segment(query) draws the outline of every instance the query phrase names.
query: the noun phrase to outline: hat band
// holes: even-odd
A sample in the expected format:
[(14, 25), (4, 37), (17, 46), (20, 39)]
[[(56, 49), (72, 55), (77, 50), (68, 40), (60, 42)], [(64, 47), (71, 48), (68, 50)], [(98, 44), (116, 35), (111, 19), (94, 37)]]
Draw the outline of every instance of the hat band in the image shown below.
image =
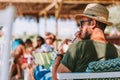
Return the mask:
[(106, 18), (99, 16), (98, 16), (91, 14), (84, 14), (87, 15), (92, 16), (100, 20), (102, 20), (106, 21)]

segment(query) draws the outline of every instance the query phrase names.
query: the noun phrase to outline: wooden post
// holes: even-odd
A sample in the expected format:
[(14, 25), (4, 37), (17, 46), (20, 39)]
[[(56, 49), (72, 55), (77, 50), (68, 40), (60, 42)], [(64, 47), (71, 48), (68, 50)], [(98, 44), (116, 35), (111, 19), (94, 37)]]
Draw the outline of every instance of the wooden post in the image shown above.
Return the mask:
[(40, 30), (39, 25), (39, 15), (38, 14), (34, 17), (36, 17), (37, 25), (37, 35), (39, 35), (39, 28)]
[(45, 31), (44, 32), (48, 31), (47, 30), (47, 26), (46, 22), (47, 18), (47, 11), (48, 11), (54, 7), (56, 3), (54, 2), (51, 3), (51, 4), (46, 7), (46, 8), (39, 12), (40, 17), (42, 15), (44, 15), (45, 23)]
[(45, 25), (45, 29), (44, 33), (47, 32), (47, 12), (44, 13)]
[[(44, 9), (43, 10), (39, 12), (39, 16), (40, 15), (45, 14), (45, 16), (47, 15), (45, 13), (51, 9), (55, 6), (55, 11), (56, 25), (56, 39), (58, 36), (58, 19), (61, 9), (63, 1), (64, 0), (54, 0), (54, 2), (53, 2)], [(56, 49), (58, 49), (58, 41), (56, 41)], [(44, 18), (46, 19), (46, 17)], [(46, 26), (46, 25), (45, 24), (45, 26)]]
[[(62, 6), (63, 0), (60, 0), (59, 2), (55, 0), (56, 5), (55, 6), (55, 12), (56, 24), (56, 39), (58, 39), (58, 21), (59, 16)], [(56, 42), (56, 49), (58, 49), (58, 40)]]

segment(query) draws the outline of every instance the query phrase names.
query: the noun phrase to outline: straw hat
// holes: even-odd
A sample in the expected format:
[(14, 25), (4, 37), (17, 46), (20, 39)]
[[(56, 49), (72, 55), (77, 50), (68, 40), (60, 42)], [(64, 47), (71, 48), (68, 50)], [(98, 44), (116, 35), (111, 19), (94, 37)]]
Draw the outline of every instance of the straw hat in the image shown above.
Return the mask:
[(83, 16), (93, 19), (94, 19), (100, 22), (107, 24), (108, 26), (112, 25), (112, 23), (107, 21), (109, 16), (109, 12), (106, 7), (105, 7), (101, 5), (96, 3), (91, 3), (93, 4), (88, 4), (85, 9), (83, 13), (84, 14), (76, 14), (75, 17), (77, 19), (79, 19)]

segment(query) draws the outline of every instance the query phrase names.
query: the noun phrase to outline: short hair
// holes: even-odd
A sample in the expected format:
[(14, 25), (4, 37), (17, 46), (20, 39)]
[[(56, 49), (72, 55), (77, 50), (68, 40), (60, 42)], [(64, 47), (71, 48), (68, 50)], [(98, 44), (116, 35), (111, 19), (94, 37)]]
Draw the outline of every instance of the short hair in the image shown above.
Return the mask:
[(29, 44), (33, 44), (32, 43), (31, 39), (26, 39), (25, 43)]
[(37, 41), (41, 41), (42, 43), (40, 44), (44, 44), (45, 43), (44, 38), (38, 35), (37, 37)]
[(47, 32), (45, 34), (46, 37), (52, 37), (53, 41), (53, 43), (56, 39), (56, 37), (53, 33)]
[[(99, 28), (104, 31), (107, 25), (107, 24), (100, 22), (96, 20), (95, 20)], [(87, 18), (91, 21), (95, 19)], [(91, 22), (87, 23), (90, 25)]]
[(20, 38), (14, 40), (16, 41), (20, 44), (24, 45), (25, 44), (23, 40)]
[(107, 25), (107, 24), (97, 21), (96, 22), (100, 29), (104, 31)]

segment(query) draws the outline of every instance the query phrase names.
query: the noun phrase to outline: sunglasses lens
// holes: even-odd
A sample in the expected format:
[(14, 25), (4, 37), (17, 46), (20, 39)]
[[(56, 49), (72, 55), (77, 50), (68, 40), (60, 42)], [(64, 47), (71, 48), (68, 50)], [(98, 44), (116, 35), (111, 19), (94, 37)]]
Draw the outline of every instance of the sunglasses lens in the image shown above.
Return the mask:
[(84, 22), (88, 22), (93, 21), (91, 19), (89, 20), (81, 20), (80, 23), (80, 27), (83, 27)]
[(82, 27), (84, 22), (85, 21), (80, 21), (80, 27)]
[(52, 40), (54, 38), (45, 38), (48, 39)]

